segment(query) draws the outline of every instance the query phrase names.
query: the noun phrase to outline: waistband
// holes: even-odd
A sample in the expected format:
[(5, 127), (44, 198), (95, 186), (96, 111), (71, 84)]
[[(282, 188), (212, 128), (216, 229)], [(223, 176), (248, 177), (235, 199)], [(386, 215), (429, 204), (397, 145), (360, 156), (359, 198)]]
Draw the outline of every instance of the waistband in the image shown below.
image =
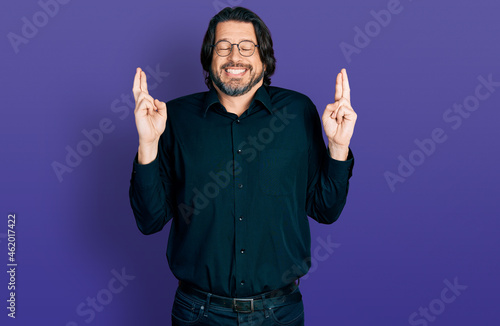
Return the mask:
[(299, 302), (302, 298), (301, 292), (294, 292), (299, 286), (294, 282), (284, 287), (268, 292), (253, 296), (242, 298), (233, 298), (221, 296), (209, 293), (196, 288), (185, 282), (179, 280), (179, 290), (185, 293), (193, 296), (203, 301), (208, 301), (210, 304), (226, 308), (231, 308), (237, 312), (250, 313), (256, 310), (262, 310), (266, 309), (266, 305), (285, 305)]

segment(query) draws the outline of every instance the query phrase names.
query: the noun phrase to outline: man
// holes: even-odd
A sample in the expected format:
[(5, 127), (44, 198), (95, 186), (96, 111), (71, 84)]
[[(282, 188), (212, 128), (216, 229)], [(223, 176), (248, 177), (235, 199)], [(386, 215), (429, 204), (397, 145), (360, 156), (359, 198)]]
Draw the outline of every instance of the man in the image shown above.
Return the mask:
[(307, 215), (321, 223), (334, 223), (345, 204), (354, 159), (349, 146), (357, 116), (350, 104), (350, 90), (345, 68), (337, 76), (334, 103), (327, 105), (322, 120), (328, 143), (327, 149), (322, 137), (321, 123), (315, 106), (305, 95), (292, 91), (270, 86), (270, 78), (275, 69), (275, 59), (269, 30), (256, 14), (244, 8), (224, 8), (211, 20), (202, 45), (201, 59), (209, 91), (182, 97), (165, 103), (151, 97), (148, 93), (145, 73), (138, 67), (135, 77), (133, 91), (136, 102), (135, 116), (139, 139), (139, 147), (133, 166), (130, 190), (130, 200), (138, 227), (143, 234), (150, 234), (159, 231), (172, 219), (167, 250), (168, 263), (179, 284), (172, 309), (172, 324), (180, 325), (304, 325), (304, 315), (302, 299), (297, 282), (310, 268), (310, 233)]

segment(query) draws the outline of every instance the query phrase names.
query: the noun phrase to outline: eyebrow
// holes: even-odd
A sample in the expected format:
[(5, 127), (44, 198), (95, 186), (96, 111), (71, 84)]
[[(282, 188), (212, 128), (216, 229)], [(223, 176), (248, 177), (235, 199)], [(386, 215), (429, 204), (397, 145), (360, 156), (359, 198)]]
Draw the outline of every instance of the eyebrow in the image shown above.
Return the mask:
[[(257, 42), (253, 40), (249, 39), (240, 39), (239, 42), (236, 43), (239, 43), (243, 41), (248, 41), (252, 42), (256, 44)], [(223, 38), (218, 40), (214, 43), (216, 43), (220, 41), (226, 41), (231, 42), (230, 40), (226, 38)]]

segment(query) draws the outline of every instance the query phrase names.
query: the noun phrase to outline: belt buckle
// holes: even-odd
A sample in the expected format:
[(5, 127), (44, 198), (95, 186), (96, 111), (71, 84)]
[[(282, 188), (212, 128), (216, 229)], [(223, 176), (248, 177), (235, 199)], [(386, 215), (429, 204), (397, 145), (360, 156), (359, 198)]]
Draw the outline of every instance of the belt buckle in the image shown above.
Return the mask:
[[(237, 312), (248, 312), (246, 313), (254, 312), (254, 299), (240, 299), (234, 298), (233, 301), (233, 309)], [(238, 304), (237, 306), (237, 301), (248, 302), (249, 300), (250, 304), (250, 311), (244, 309), (240, 310), (239, 309)]]

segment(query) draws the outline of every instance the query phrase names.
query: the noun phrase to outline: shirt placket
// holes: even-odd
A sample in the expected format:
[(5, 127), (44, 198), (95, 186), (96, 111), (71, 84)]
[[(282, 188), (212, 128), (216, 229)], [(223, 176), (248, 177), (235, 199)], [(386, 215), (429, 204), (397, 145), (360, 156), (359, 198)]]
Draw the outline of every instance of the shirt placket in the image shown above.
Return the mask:
[(235, 212), (234, 217), (235, 233), (234, 242), (236, 287), (235, 291), (237, 296), (242, 293), (247, 293), (250, 285), (247, 273), (247, 254), (248, 256), (247, 247), (248, 241), (247, 236), (247, 217), (245, 213), (245, 200), (248, 189), (248, 172), (243, 155), (243, 149), (238, 147), (244, 142), (245, 138), (244, 134), (246, 119), (237, 118), (232, 123), (232, 129), (233, 159), (234, 167), (233, 171), (234, 181), (234, 208)]

